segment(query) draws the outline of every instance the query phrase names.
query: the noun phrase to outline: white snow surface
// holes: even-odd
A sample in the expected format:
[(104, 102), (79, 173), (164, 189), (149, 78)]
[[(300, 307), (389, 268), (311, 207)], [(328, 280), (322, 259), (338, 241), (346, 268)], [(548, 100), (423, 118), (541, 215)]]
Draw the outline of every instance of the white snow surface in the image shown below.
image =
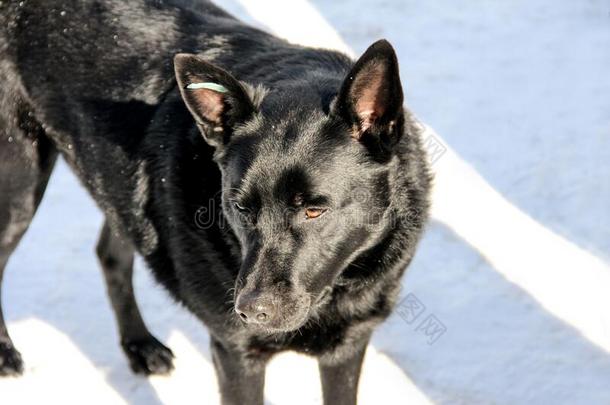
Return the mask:
[[(222, 5), (237, 16), (298, 43), (339, 49), (357, 55), (376, 39), (386, 37), (397, 49), (408, 106), (441, 136), (427, 129), (428, 147), (436, 159), (433, 217), (403, 284), (403, 296), (416, 297), (425, 308), (414, 321), (406, 302), (375, 334), (366, 357), (360, 389), (360, 404), (610, 404), (610, 47), (610, 4), (606, 0), (479, 2), (465, 0), (283, 1), (231, 0)], [(35, 220), (8, 264), (2, 297), (9, 330), (27, 365), (24, 377), (0, 380), (0, 404), (216, 404), (219, 400), (205, 328), (156, 285), (141, 262), (136, 263), (136, 294), (148, 326), (176, 355), (176, 370), (168, 377), (143, 378), (131, 374), (118, 344), (117, 332), (93, 249), (102, 221), (101, 214), (63, 162), (59, 163)], [(273, 360), (267, 372), (266, 401), (270, 404), (321, 404), (321, 394), (314, 360), (288, 352)], [(428, 337), (423, 330), (430, 319), (439, 322), (437, 332)]]

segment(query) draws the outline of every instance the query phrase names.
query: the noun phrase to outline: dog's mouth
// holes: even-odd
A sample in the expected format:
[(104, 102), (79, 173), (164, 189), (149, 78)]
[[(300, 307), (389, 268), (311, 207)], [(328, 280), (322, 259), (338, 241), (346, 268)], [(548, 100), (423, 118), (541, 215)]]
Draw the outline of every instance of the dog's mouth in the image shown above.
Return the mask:
[(303, 294), (298, 296), (289, 296), (264, 292), (258, 293), (247, 292), (238, 294), (236, 298), (234, 310), (242, 325), (250, 329), (259, 330), (271, 333), (278, 333), (295, 331), (305, 325), (312, 315), (316, 313), (318, 309), (330, 300), (332, 289), (327, 287), (320, 293), (316, 295)]
[(287, 317), (269, 322), (249, 322), (241, 316), (239, 316), (242, 324), (249, 329), (259, 331), (266, 334), (287, 333), (295, 331), (299, 329), (306, 324), (309, 319), (310, 309), (305, 307), (302, 313), (292, 313)]
[[(249, 298), (241, 299), (241, 295), (236, 301), (235, 311), (242, 324), (248, 328), (266, 333), (285, 333), (292, 332), (299, 329), (304, 326), (317, 311), (320, 308), (330, 301), (332, 294), (332, 287), (326, 287), (316, 296), (308, 296), (304, 298), (286, 301), (276, 297), (270, 299), (270, 304), (252, 304), (248, 303)], [(264, 312), (271, 308), (271, 313)]]

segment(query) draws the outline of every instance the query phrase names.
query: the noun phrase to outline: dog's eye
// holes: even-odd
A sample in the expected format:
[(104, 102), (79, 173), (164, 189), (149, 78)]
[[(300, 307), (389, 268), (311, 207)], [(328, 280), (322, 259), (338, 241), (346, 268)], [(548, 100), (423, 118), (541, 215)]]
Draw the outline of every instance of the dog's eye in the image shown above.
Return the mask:
[(306, 208), (305, 213), (306, 219), (314, 219), (319, 217), (325, 213), (327, 209), (319, 208)]

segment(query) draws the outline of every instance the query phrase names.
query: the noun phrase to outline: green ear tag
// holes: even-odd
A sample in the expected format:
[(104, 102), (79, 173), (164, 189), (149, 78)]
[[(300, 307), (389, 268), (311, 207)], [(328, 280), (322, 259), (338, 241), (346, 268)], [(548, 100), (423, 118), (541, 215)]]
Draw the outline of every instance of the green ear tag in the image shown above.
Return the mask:
[(227, 93), (229, 92), (227, 88), (219, 84), (211, 82), (205, 82), (201, 83), (192, 83), (190, 84), (185, 88), (190, 89), (207, 89), (222, 93)]

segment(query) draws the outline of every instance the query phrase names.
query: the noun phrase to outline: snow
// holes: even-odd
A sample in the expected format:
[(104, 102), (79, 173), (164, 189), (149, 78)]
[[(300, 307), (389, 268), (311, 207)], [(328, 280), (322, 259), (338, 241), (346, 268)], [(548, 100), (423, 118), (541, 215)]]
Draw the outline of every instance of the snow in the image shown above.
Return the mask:
[[(602, 0), (575, 2), (544, 0), (482, 3), (464, 0), (404, 1), (399, 0), (311, 2), (300, 0), (291, 2), (240, 0), (222, 4), (235, 15), (297, 42), (340, 49), (358, 54), (377, 38), (388, 37), (398, 52), (408, 105), (422, 120), (438, 131), (438, 136), (428, 127), (429, 147), (437, 151), (433, 219), (403, 284), (406, 300), (375, 335), (366, 358), (360, 392), (361, 404), (449, 403), (454, 404), (572, 403), (609, 404), (608, 377), (610, 373), (610, 122), (610, 5)], [(143, 404), (218, 403), (217, 388), (209, 353), (207, 332), (193, 317), (177, 306), (154, 284), (141, 262), (136, 263), (136, 293), (148, 326), (176, 355), (176, 369), (170, 377), (133, 377), (118, 346), (116, 329), (93, 249), (103, 218), (62, 161), (54, 174), (39, 213), (8, 266), (3, 288), (3, 302), (9, 329), (26, 362), (26, 374), (22, 378), (0, 380), (0, 403)], [(268, 369), (266, 395), (269, 404), (321, 404), (316, 368), (313, 360), (289, 352), (275, 359)], [(428, 320), (437, 321), (436, 333), (425, 335)]]

